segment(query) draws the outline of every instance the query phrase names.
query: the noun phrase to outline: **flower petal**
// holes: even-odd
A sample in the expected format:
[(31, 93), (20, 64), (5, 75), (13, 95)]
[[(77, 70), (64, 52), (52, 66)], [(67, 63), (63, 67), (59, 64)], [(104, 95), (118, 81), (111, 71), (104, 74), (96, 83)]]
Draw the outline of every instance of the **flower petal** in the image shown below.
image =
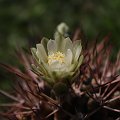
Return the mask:
[(46, 62), (47, 62), (47, 55), (45, 50), (42, 44), (38, 44), (36, 45), (37, 49), (36, 54), (39, 59), (40, 60)]
[(58, 62), (60, 61), (56, 61), (54, 62), (50, 65), (51, 71), (65, 71), (66, 67), (65, 64), (62, 64)]
[(69, 65), (72, 63), (73, 55), (71, 50), (69, 49), (68, 48), (65, 56), (65, 63)]
[(60, 51), (64, 53), (65, 49), (66, 43), (67, 42), (65, 38), (62, 39), (64, 40), (61, 40), (60, 46), (61, 44)]
[(63, 35), (67, 32), (69, 28), (68, 27), (65, 23), (62, 23), (58, 25), (57, 29), (59, 33)]
[(81, 55), (78, 61), (78, 65), (76, 67), (75, 71), (77, 71), (81, 64), (82, 64), (84, 56), (83, 58), (83, 55)]
[(81, 53), (82, 49), (81, 43), (80, 45), (78, 45), (75, 51), (74, 56), (74, 61), (77, 61)]
[(65, 38), (65, 34), (66, 34), (68, 30), (68, 26), (64, 23), (60, 23), (62, 24), (58, 25), (57, 30), (55, 33), (54, 37), (57, 44), (57, 51), (59, 51), (64, 52), (62, 51), (61, 51), (63, 46), (63, 43)]
[(47, 42), (48, 44), (49, 39), (48, 39), (44, 37), (43, 37), (41, 41), (41, 43), (44, 47), (46, 51), (46, 53), (48, 53), (47, 46)]
[(31, 48), (31, 51), (32, 55), (37, 63), (38, 61), (39, 63), (39, 60), (36, 54), (37, 49), (35, 48)]
[(49, 66), (47, 66), (49, 65), (44, 62), (41, 62), (41, 64), (46, 72), (46, 75), (44, 76), (47, 76), (51, 78), (51, 80), (52, 78), (54, 82), (54, 76), (52, 75), (52, 71), (51, 71)]
[(58, 33), (55, 33), (55, 39), (57, 47), (57, 51), (61, 51), (62, 47), (63, 44), (61, 43), (63, 43), (65, 38), (64, 39), (64, 35), (63, 37), (60, 33), (56, 32)]
[(81, 40), (75, 40), (73, 43), (73, 48), (75, 52), (77, 48), (81, 43)]
[(72, 52), (73, 49), (73, 45), (71, 40), (68, 36), (65, 40), (66, 40), (65, 49), (65, 51), (64, 52), (68, 50), (66, 49), (71, 49)]
[(72, 65), (68, 66), (67, 72), (74, 72), (74, 71), (76, 67), (76, 64), (78, 63), (73, 63), (75, 64), (70, 64)]
[(40, 67), (37, 67), (33, 64), (31, 64), (32, 69), (34, 72), (35, 73), (40, 76), (43, 75), (43, 72)]
[(47, 49), (49, 54), (53, 53), (57, 51), (57, 47), (56, 42), (55, 40), (49, 40), (47, 44)]

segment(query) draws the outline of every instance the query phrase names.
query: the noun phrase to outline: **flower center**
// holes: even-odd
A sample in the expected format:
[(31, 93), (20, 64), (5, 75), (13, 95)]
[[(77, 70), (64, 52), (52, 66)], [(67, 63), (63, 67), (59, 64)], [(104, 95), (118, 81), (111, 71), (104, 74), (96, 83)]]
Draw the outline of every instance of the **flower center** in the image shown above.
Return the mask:
[(52, 63), (57, 61), (62, 64), (63, 63), (65, 62), (64, 58), (65, 58), (64, 54), (62, 52), (58, 51), (58, 52), (50, 54), (49, 56), (48, 54), (48, 64), (51, 65)]

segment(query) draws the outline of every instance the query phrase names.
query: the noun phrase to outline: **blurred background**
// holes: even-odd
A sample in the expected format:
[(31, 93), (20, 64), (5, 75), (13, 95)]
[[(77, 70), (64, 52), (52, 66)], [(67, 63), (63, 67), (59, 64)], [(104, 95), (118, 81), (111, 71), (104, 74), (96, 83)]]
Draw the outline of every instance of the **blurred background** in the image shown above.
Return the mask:
[[(120, 0), (0, 0), (0, 62), (6, 63), (9, 64), (14, 65), (18, 64), (18, 60), (16, 59), (14, 55), (14, 51), (17, 47), (28, 48), (31, 46), (34, 46), (36, 42), (40, 41), (40, 39), (44, 36), (48, 37), (49, 38), (53, 38), (53, 34), (57, 25), (61, 22), (65, 22), (69, 25), (71, 33), (77, 28), (80, 27), (82, 28), (88, 41), (92, 40), (100, 33), (102, 37), (110, 32), (112, 33), (112, 35), (110, 39), (114, 49), (114, 53), (116, 54), (120, 47), (120, 42), (119, 38), (120, 30)], [(1, 68), (0, 69), (0, 89), (7, 90), (9, 90), (14, 80), (11, 83), (11, 79), (12, 81), (14, 75), (12, 75), (7, 72)], [(4, 97), (0, 96), (0, 100), (4, 102)]]

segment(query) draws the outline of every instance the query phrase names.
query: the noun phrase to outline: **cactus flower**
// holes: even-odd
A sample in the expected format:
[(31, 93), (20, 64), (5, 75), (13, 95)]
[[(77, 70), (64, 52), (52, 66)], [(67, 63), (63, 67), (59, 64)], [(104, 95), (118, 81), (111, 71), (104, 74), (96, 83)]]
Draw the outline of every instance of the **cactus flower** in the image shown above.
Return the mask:
[(73, 81), (79, 73), (79, 68), (83, 60), (83, 55), (81, 55), (82, 46), (81, 45), (81, 41), (79, 40), (72, 42), (69, 37), (66, 37), (66, 32), (67, 34), (68, 29), (67, 25), (65, 23), (61, 23), (57, 28), (54, 38), (55, 40), (44, 38), (41, 41), (41, 43), (36, 45), (36, 48), (31, 48), (32, 54), (36, 62), (36, 64), (32, 64), (32, 65), (34, 72), (35, 72), (46, 81), (51, 84), (54, 84), (58, 82), (63, 81), (63, 82), (67, 80)]

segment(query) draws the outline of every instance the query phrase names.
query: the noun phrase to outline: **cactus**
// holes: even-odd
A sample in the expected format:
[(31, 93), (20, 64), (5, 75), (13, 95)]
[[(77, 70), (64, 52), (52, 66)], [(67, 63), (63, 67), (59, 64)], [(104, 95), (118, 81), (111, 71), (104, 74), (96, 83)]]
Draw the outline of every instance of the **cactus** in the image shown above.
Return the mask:
[(6, 112), (1, 112), (0, 115), (11, 120), (93, 120), (100, 119), (104, 120), (108, 119), (115, 120), (119, 119), (120, 109), (120, 78), (119, 74), (120, 70), (120, 52), (117, 56), (115, 62), (111, 62), (110, 58), (111, 56), (111, 46), (108, 45), (109, 35), (105, 36), (103, 40), (99, 43), (94, 44), (89, 46), (81, 45), (84, 41), (77, 40), (74, 38), (78, 38), (78, 30), (71, 41), (67, 34), (68, 28), (66, 24), (62, 22), (57, 28), (57, 30), (54, 35), (55, 40), (50, 40), (46, 38), (42, 39), (40, 44), (36, 44), (37, 48), (31, 48), (32, 55), (21, 50), (16, 51), (18, 57), (22, 65), (24, 65), (25, 70), (23, 73), (19, 68), (4, 64), (0, 62), (0, 66), (17, 75), (19, 79), (18, 78), (17, 82), (14, 87), (15, 95), (12, 95), (4, 91), (0, 90), (0, 93), (13, 100), (13, 102), (6, 104), (1, 104), (0, 106), (6, 108)]

